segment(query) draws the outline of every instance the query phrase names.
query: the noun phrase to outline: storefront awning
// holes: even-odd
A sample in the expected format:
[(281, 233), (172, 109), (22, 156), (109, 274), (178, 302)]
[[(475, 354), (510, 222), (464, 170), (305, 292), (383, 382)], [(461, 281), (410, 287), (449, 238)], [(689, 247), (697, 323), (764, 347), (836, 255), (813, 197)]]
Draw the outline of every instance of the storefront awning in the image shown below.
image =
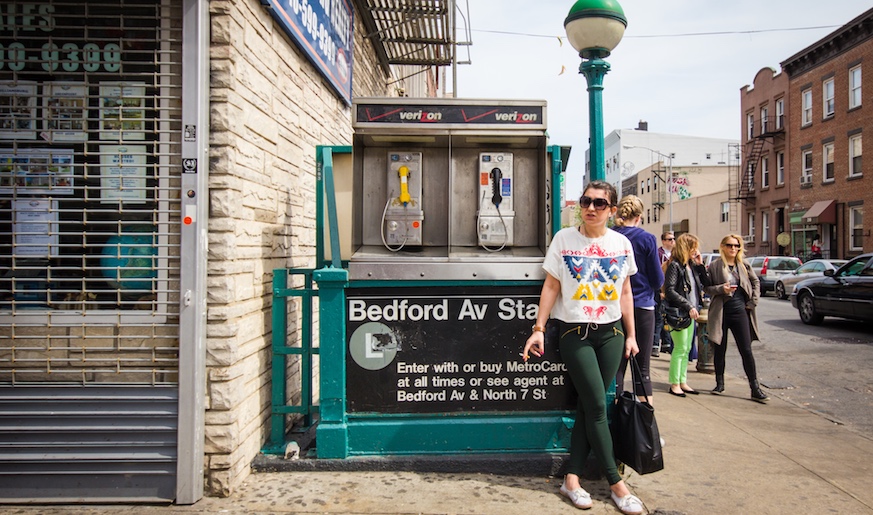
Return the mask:
[(836, 217), (835, 200), (826, 200), (816, 202), (812, 207), (803, 214), (802, 219), (804, 223), (811, 224), (836, 224)]

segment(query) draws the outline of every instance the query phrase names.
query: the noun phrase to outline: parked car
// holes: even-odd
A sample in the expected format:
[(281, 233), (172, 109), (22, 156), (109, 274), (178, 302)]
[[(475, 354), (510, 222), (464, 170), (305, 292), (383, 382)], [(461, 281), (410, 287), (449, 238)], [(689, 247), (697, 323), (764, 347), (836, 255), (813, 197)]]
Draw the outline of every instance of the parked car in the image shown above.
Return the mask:
[(709, 266), (712, 261), (720, 256), (720, 254), (718, 253), (701, 253), (701, 255), (703, 259), (703, 265), (707, 267)]
[(847, 262), (847, 260), (825, 259), (815, 259), (805, 263), (789, 274), (780, 276), (776, 281), (774, 288), (776, 296), (781, 299), (787, 299), (793, 291), (796, 284), (805, 279), (816, 277), (820, 277), (824, 275), (825, 270), (835, 270)]
[(868, 321), (873, 319), (873, 253), (867, 253), (852, 259), (835, 271), (826, 270), (823, 277), (807, 279), (798, 283), (790, 297), (792, 306), (798, 309), (801, 320), (806, 324), (815, 325), (820, 324), (825, 316), (833, 316)]
[(791, 256), (755, 256), (748, 259), (750, 266), (760, 279), (762, 296), (768, 292), (774, 290), (776, 281), (782, 276), (789, 274), (798, 268), (803, 264), (799, 258)]

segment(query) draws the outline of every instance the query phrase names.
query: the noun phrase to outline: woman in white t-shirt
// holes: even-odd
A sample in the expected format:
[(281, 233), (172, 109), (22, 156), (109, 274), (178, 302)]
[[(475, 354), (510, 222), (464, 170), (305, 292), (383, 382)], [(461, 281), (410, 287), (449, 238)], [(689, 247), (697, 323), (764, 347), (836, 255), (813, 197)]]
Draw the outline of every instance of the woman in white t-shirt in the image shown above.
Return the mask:
[(526, 361), (531, 353), (538, 358), (543, 355), (545, 326), (550, 316), (559, 323), (559, 346), (562, 357), (579, 397), (575, 424), (571, 436), (569, 461), (565, 478), (560, 490), (577, 508), (587, 509), (592, 506), (591, 496), (581, 487), (579, 479), (590, 451), (594, 452), (609, 480), (612, 499), (623, 513), (631, 515), (643, 513), (642, 502), (629, 491), (617, 470), (607, 418), (606, 391), (614, 378), (622, 358), (639, 352), (635, 336), (633, 294), (629, 277), (637, 272), (632, 245), (626, 237), (607, 228), (607, 220), (616, 213), (617, 193), (612, 185), (603, 181), (594, 181), (588, 184), (579, 202), (582, 214), (582, 226), (562, 229), (553, 238), (543, 264), (546, 276), (539, 301), (539, 310), (532, 334), (524, 346), (523, 357)]

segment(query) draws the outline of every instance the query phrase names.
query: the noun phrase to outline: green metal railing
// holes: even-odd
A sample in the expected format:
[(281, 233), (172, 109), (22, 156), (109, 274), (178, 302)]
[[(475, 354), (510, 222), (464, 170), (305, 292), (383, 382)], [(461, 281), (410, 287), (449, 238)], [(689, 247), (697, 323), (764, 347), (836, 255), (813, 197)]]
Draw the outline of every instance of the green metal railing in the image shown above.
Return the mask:
[[(273, 277), (272, 337), (272, 366), (271, 377), (272, 383), (270, 440), (263, 452), (270, 454), (281, 454), (285, 451), (286, 417), (291, 414), (303, 415), (301, 429), (305, 430), (311, 427), (318, 412), (318, 406), (314, 404), (312, 396), (313, 358), (320, 350), (312, 345), (313, 297), (317, 296), (317, 291), (313, 287), (313, 269), (275, 269)], [(288, 346), (288, 298), (302, 298), (301, 315), (300, 346)], [(287, 386), (288, 356), (299, 356), (300, 366), (300, 403), (296, 405), (289, 404)], [(303, 289), (288, 286), (289, 276), (302, 275), (304, 279)]]

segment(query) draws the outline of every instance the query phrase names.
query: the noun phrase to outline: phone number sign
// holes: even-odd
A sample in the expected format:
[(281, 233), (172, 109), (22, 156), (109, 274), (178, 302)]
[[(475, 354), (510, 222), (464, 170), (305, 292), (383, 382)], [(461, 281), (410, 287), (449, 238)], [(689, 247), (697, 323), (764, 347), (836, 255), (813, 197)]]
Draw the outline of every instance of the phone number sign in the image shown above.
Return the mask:
[(351, 105), (352, 88), (353, 34), (353, 9), (348, 0), (261, 0), (262, 4), (268, 6), (273, 17), (281, 24), (285, 31), (295, 42), (348, 105)]
[(466, 288), (392, 289), (373, 288), (347, 291), (347, 408), (350, 412), (414, 413), (538, 411), (572, 410), (575, 406), (575, 393), (556, 344), (547, 344), (545, 356), (524, 362), (520, 355), (536, 316), (540, 286), (521, 287)]

